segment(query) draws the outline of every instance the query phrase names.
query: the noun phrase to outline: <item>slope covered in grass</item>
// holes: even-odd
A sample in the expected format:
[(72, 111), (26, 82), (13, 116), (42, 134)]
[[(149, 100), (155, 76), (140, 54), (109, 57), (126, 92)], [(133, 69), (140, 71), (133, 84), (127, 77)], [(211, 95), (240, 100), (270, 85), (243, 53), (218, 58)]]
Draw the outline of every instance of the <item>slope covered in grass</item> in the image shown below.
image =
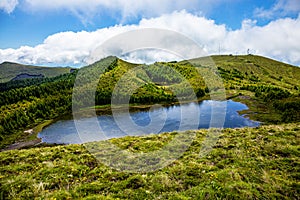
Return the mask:
[[(300, 123), (276, 126), (272, 125), (257, 128), (225, 129), (210, 154), (201, 158), (199, 154), (203, 140), (207, 134), (207, 130), (196, 131), (196, 137), (192, 144), (182, 157), (170, 165), (155, 172), (141, 173), (129, 173), (117, 171), (100, 163), (87, 151), (83, 145), (71, 145), (8, 151), (0, 153), (0, 192), (0, 198), (5, 199), (104, 199), (217, 199), (300, 199), (300, 193), (300, 158), (300, 138)], [(133, 152), (147, 152), (159, 149), (168, 143), (176, 133), (167, 133), (163, 134), (141, 137), (128, 137), (110, 140), (116, 145)]]
[(246, 55), (244, 56), (212, 56), (212, 58), (218, 67), (231, 72), (231, 80), (238, 79), (240, 75), (245, 80), (240, 83), (237, 81), (233, 81), (232, 83), (238, 84), (250, 82), (253, 83), (257, 82), (261, 84), (273, 85), (288, 89), (292, 91), (295, 90), (295, 86), (298, 87), (300, 86), (300, 68), (274, 60), (265, 57), (254, 55)]

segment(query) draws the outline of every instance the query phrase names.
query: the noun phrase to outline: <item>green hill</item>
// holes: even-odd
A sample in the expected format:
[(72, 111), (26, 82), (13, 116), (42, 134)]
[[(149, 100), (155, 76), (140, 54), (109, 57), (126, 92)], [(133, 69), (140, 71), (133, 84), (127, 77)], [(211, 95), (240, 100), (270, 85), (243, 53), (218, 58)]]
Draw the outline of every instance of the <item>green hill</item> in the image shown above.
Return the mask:
[[(68, 113), (72, 110), (72, 93), (76, 93), (76, 101), (73, 101), (73, 105), (81, 109), (94, 106), (89, 100), (94, 98), (97, 107), (110, 106), (113, 91), (115, 91), (114, 101), (121, 104), (126, 103), (135, 104), (173, 103), (179, 101), (189, 101), (194, 99), (193, 93), (200, 100), (209, 99), (211, 94), (218, 94), (225, 85), (226, 97), (246, 103), (251, 110), (243, 112), (251, 118), (265, 123), (274, 124), (286, 122), (296, 122), (300, 120), (300, 68), (255, 55), (245, 56), (212, 56), (214, 63), (205, 58), (201, 58), (178, 62), (159, 62), (149, 65), (128, 63), (116, 57), (111, 56), (90, 65), (82, 68), (77, 72), (43, 80), (21, 81), (1, 85), (0, 100), (0, 146), (3, 147), (19, 139), (24, 137), (24, 129), (32, 127), (46, 120), (51, 120)], [(223, 78), (221, 82), (211, 78), (210, 74), (218, 74)], [(73, 91), (76, 77), (80, 85)], [(96, 88), (96, 93), (90, 89), (94, 87)], [(200, 75), (209, 74), (204, 78)], [(212, 69), (212, 64), (217, 66)], [(119, 86), (115, 87), (118, 82)]]
[(42, 67), (38, 66), (24, 65), (16, 63), (8, 62), (4, 62), (0, 64), (0, 83), (8, 82), (20, 74), (25, 73), (32, 75), (38, 75), (42, 74), (46, 77), (53, 77), (58, 76), (62, 74), (69, 73), (71, 68), (67, 67)]

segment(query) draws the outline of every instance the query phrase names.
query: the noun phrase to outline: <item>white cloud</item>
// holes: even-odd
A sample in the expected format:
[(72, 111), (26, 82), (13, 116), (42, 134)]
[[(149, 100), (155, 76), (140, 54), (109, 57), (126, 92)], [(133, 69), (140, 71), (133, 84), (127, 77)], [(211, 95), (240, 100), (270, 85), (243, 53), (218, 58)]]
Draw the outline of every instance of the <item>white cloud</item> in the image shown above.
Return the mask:
[(247, 53), (245, 51), (249, 48), (252, 53), (267, 56), (283, 61), (298, 65), (300, 64), (300, 48), (299, 44), (300, 38), (300, 16), (296, 19), (286, 18), (277, 20), (270, 23), (265, 26), (261, 27), (257, 26), (253, 26), (234, 31), (230, 31), (227, 36), (224, 42), (225, 47), (224, 47), (227, 52), (234, 52), (234, 51)]
[(282, 17), (287, 16), (290, 14), (296, 14), (300, 13), (300, 1), (298, 0), (277, 0), (275, 4), (269, 9), (261, 8), (256, 8), (254, 12), (254, 15), (257, 17), (262, 18), (271, 19), (275, 17)]
[(125, 54), (126, 55), (121, 56), (121, 58), (127, 61), (137, 63), (153, 63), (157, 61), (165, 61), (165, 62), (177, 60), (181, 60), (183, 58), (171, 52), (166, 51), (162, 50), (153, 49), (148, 49), (146, 50), (139, 50)]
[(0, 10), (3, 10), (8, 13), (11, 13), (15, 8), (18, 4), (18, 0), (1, 0), (0, 3)]
[[(193, 40), (210, 54), (218, 54), (220, 46), (221, 53), (230, 54), (246, 54), (248, 48), (252, 54), (258, 54), (294, 64), (300, 65), (300, 16), (296, 19), (287, 18), (276, 20), (262, 27), (256, 25), (256, 22), (251, 20), (245, 20), (240, 29), (232, 31), (227, 29), (225, 25), (218, 25), (213, 21), (200, 16), (190, 14), (184, 11), (163, 15), (159, 17), (148, 19), (143, 19), (136, 25), (125, 25), (127, 26), (118, 25), (113, 27), (100, 29), (93, 32), (80, 31), (82, 32), (63, 32), (52, 35), (45, 39), (43, 43), (34, 47), (23, 46), (17, 49), (0, 49), (0, 62), (9, 61), (31, 64), (42, 64), (53, 63), (59, 65), (67, 65), (80, 63), (84, 65), (86, 60), (94, 49), (108, 39), (114, 36), (127, 31), (143, 28), (157, 28), (173, 30), (185, 35)], [(146, 56), (144, 52), (133, 52), (124, 56), (131, 60), (141, 61), (150, 61), (149, 56), (155, 59), (160, 59), (173, 60), (174, 56), (151, 51)], [(174, 46), (178, 41), (167, 41)], [(119, 45), (116, 44), (116, 50)]]

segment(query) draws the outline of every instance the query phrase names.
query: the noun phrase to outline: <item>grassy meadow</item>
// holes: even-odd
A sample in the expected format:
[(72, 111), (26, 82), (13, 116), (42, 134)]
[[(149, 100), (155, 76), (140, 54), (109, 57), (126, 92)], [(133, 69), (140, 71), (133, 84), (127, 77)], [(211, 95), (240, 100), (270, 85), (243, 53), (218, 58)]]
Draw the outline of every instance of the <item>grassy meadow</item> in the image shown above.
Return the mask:
[[(203, 157), (199, 157), (202, 142), (207, 134), (206, 130), (196, 130), (196, 137), (192, 144), (182, 157), (167, 167), (153, 172), (143, 173), (128, 173), (115, 170), (98, 162), (86, 149), (84, 145), (66, 145), (51, 147), (36, 147), (27, 149), (6, 151), (0, 153), (1, 161), (1, 199), (299, 199), (300, 195), (299, 173), (300, 169), (299, 133), (300, 129), (299, 123), (293, 123), (282, 125), (270, 125), (257, 128), (224, 129), (219, 140), (209, 154)], [(141, 137), (128, 137), (110, 140), (111, 142), (121, 148), (133, 152), (147, 152), (157, 150), (169, 142), (170, 138), (178, 133), (174, 132)]]

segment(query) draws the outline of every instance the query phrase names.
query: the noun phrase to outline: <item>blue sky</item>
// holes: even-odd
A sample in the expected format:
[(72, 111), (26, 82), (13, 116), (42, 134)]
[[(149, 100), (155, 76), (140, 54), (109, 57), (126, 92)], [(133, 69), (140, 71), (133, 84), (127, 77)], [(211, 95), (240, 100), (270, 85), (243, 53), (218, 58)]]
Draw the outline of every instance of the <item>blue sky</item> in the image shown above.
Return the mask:
[[(267, 49), (258, 44), (265, 42), (262, 40), (256, 43), (246, 44), (256, 53), (294, 64), (299, 65), (300, 61), (299, 42), (298, 38), (299, 26), (300, 0), (205, 0), (199, 1), (193, 0), (187, 1), (173, 0), (146, 0), (142, 1), (124, 0), (92, 0), (88, 1), (80, 0), (54, 0), (50, 1), (38, 0), (0, 0), (0, 62), (7, 60), (28, 64), (55, 65), (84, 65), (84, 58), (93, 47), (92, 43), (82, 48), (72, 45), (73, 56), (68, 54), (69, 59), (54, 59), (59, 55), (51, 57), (49, 48), (55, 48), (49, 44), (54, 40), (63, 46), (57, 48), (63, 52), (67, 49), (70, 54), (70, 47), (61, 40), (72, 37), (86, 42), (88, 37), (98, 41), (105, 41), (109, 36), (103, 36), (107, 28), (116, 32), (127, 29), (145, 27), (144, 23), (151, 27), (162, 27), (166, 18), (172, 22), (172, 26), (164, 25), (169, 29), (173, 29), (189, 36), (200, 34), (201, 30), (196, 28), (189, 31), (178, 28), (185, 25), (180, 24), (181, 19), (187, 19), (189, 24), (193, 20), (193, 26), (202, 26), (213, 21), (209, 26), (214, 33), (220, 31), (216, 37), (223, 53), (236, 52), (240, 54), (244, 52), (245, 47), (238, 47), (239, 44), (250, 42), (241, 40), (251, 34), (257, 36), (250, 41), (268, 38), (265, 34), (271, 34), (274, 39), (269, 41), (276, 50)], [(289, 47), (279, 45), (287, 45), (287, 43), (277, 44), (287, 32), (292, 50), (286, 51)], [(276, 31), (279, 27), (283, 27), (282, 34), (273, 35), (267, 31), (270, 29)], [(35, 52), (41, 52), (47, 48), (47, 57), (41, 53), (40, 58)], [(208, 39), (206, 44), (213, 47), (214, 43)], [(228, 40), (233, 40), (237, 40), (230, 46)], [(207, 51), (212, 54), (217, 53), (212, 50)], [(201, 40), (196, 36), (193, 40)], [(118, 28), (111, 29), (118, 24)], [(201, 38), (202, 44), (205, 39)], [(288, 32), (297, 32), (292, 34)]]

